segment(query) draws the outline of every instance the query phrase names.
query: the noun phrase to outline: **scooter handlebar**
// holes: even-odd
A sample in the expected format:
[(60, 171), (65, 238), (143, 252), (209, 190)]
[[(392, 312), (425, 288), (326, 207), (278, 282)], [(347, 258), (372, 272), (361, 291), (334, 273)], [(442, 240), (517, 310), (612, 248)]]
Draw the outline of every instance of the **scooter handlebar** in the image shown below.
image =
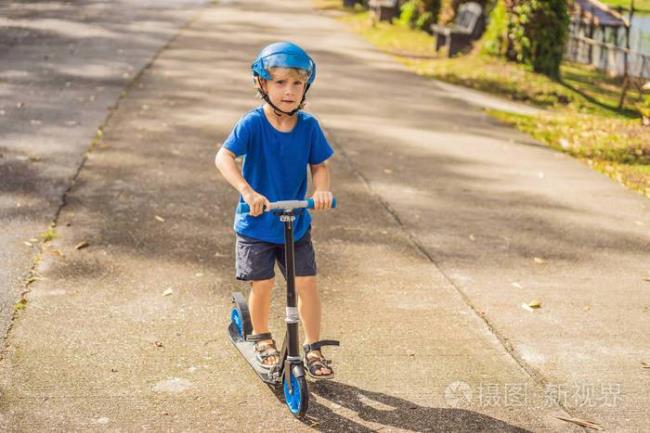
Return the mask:
[[(292, 210), (301, 208), (314, 209), (314, 200), (310, 198), (306, 200), (293, 200), (272, 202), (270, 208), (265, 208), (265, 211), (276, 210)], [(246, 213), (250, 212), (250, 206), (246, 203), (239, 203), (236, 210), (236, 213)], [(336, 208), (337, 203), (336, 198), (333, 198), (331, 206), (332, 208)]]

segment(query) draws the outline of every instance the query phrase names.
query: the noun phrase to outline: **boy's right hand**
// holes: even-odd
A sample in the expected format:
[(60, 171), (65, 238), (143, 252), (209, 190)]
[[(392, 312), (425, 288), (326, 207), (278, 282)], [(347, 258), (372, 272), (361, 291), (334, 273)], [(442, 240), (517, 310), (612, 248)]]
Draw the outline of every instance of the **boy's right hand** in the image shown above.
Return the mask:
[(242, 192), (242, 197), (247, 204), (249, 205), (250, 209), (249, 214), (252, 216), (257, 216), (261, 215), (264, 211), (265, 207), (270, 209), (270, 203), (268, 199), (264, 196), (258, 193), (251, 188), (247, 188), (246, 190)]

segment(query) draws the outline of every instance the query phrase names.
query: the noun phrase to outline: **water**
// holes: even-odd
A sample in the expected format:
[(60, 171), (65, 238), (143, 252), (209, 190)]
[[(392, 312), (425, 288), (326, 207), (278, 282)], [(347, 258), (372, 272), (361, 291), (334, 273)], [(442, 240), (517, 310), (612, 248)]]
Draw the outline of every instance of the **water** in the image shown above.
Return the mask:
[(650, 55), (650, 14), (635, 14), (632, 20), (630, 31), (630, 48), (631, 50), (640, 52), (644, 54)]

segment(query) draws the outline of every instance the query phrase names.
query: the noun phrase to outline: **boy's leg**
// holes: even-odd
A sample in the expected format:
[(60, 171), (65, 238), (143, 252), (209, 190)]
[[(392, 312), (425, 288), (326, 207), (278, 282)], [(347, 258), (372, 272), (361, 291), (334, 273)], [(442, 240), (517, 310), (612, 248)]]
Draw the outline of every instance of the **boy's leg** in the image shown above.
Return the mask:
[[(248, 303), (254, 335), (269, 332), (269, 320), (271, 301), (271, 294), (274, 284), (274, 266), (277, 246), (275, 245), (237, 234), (236, 249), (236, 276), (238, 280), (250, 281), (251, 287)], [(256, 350), (263, 355), (278, 351), (272, 347), (273, 341), (271, 339), (256, 342)], [(278, 362), (280, 356), (274, 355), (263, 356), (263, 364), (270, 366)]]
[(252, 325), (253, 327), (253, 334), (260, 334), (269, 332), (269, 328), (268, 324), (269, 320), (271, 301), (271, 293), (274, 286), (274, 279), (267, 280), (251, 281), (251, 289), (248, 302)]
[[(271, 302), (271, 295), (274, 284), (274, 279), (251, 281), (251, 290), (249, 296), (248, 304), (253, 328), (253, 334), (261, 334), (269, 332), (269, 321)], [(278, 362), (279, 356), (271, 356), (265, 359), (264, 364), (268, 365), (272, 365)], [(272, 340), (263, 340), (258, 343), (272, 343)]]
[[(317, 289), (316, 276), (306, 276), (304, 277), (296, 277), (296, 288), (299, 296), (298, 303), (299, 312), (305, 335), (306, 343), (312, 343), (320, 340), (321, 314), (321, 306), (319, 293)], [(316, 375), (330, 375), (332, 370), (326, 367), (322, 367), (316, 371)], [(306, 354), (308, 358), (321, 358), (322, 354), (319, 349)]]

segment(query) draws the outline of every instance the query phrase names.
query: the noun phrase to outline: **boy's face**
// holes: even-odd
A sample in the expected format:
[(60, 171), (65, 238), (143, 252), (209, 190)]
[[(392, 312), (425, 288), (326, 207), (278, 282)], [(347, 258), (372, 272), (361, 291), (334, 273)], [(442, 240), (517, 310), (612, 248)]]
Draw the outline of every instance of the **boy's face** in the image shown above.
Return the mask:
[(262, 80), (262, 87), (269, 96), (271, 102), (283, 111), (290, 112), (298, 107), (301, 102), (305, 88), (306, 80), (297, 70), (282, 68), (272, 68), (269, 72), (272, 78), (271, 80)]

